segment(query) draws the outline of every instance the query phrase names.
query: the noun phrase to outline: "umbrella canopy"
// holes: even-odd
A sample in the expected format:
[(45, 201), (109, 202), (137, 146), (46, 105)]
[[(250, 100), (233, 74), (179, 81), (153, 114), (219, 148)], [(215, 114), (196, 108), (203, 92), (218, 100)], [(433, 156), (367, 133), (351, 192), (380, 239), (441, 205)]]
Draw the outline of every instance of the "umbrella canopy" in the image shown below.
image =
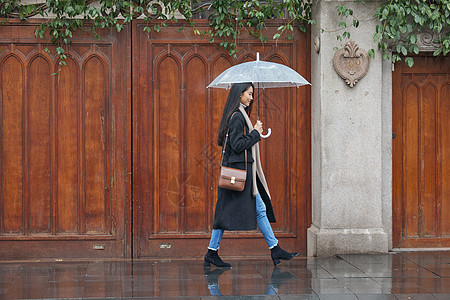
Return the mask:
[(309, 82), (293, 69), (287, 66), (280, 64), (271, 62), (261, 61), (259, 59), (259, 54), (258, 52), (256, 61), (253, 61), (239, 64), (229, 68), (216, 77), (207, 87), (230, 89), (233, 83), (238, 83), (251, 82), (259, 88), (261, 88), (297, 87), (310, 84)]
[[(257, 53), (256, 61), (253, 61), (239, 64), (229, 68), (224, 71), (211, 82), (207, 87), (229, 89), (235, 83), (242, 83), (251, 82), (258, 88), (264, 88), (297, 87), (305, 85), (310, 85), (310, 83), (298, 73), (290, 67), (281, 64), (259, 60), (259, 53)], [(268, 138), (271, 134), (271, 130), (269, 127), (267, 135), (259, 134), (264, 138)], [(258, 116), (259, 114), (259, 101), (258, 103)]]

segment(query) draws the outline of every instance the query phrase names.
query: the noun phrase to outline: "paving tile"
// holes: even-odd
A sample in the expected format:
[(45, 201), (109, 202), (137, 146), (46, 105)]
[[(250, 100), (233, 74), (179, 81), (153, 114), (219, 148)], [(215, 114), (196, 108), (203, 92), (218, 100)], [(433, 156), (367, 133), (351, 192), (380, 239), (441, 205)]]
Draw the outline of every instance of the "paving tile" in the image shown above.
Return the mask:
[(414, 261), (418, 263), (433, 262), (437, 262), (449, 264), (450, 262), (450, 251), (414, 251), (412, 252), (400, 252), (398, 255), (409, 259)]
[(50, 282), (48, 287), (46, 289), (44, 296), (44, 298), (82, 298), (85, 290), (84, 281), (80, 280), (81, 281), (68, 281), (54, 282)]
[(317, 264), (328, 272), (335, 277), (368, 277), (368, 275), (363, 272), (353, 265), (346, 261), (340, 258), (336, 257), (330, 257), (328, 258), (323, 258), (317, 259)]
[[(7, 275), (0, 276), (0, 296), (6, 294), (6, 292), (10, 287), (14, 279), (15, 275), (13, 274), (5, 274)], [(1, 296), (0, 299), (2, 298)]]
[(363, 255), (357, 254), (352, 254), (338, 255), (340, 258), (348, 262), (356, 265), (365, 264), (384, 264), (386, 260), (387, 261), (391, 259), (394, 255), (390, 253), (385, 253), (387, 254), (367, 254)]
[(367, 262), (362, 258), (365, 256), (358, 256), (344, 255), (340, 256), (346, 261), (353, 265), (370, 277), (436, 277), (437, 275), (431, 270), (419, 264), (415, 261), (400, 255), (384, 254), (386, 255), (367, 255)]
[[(254, 287), (241, 286), (239, 287), (233, 287), (221, 285), (220, 288), (220, 294), (223, 295), (237, 295), (241, 296), (248, 295), (265, 295), (266, 291), (266, 287), (262, 286), (258, 288)], [(212, 295), (218, 295), (216, 294), (209, 294)]]
[(122, 297), (122, 283), (115, 281), (108, 281), (86, 281), (85, 284), (84, 297)]
[[(173, 300), (201, 300), (202, 298), (198, 296), (166, 296), (164, 297), (146, 297), (136, 298), (139, 299), (156, 299)], [(119, 299), (128, 299), (130, 298), (124, 297)], [(134, 297), (130, 299), (136, 299), (135, 297)]]
[[(433, 279), (433, 282), (428, 283), (430, 287), (429, 287), (433, 294), (450, 294), (450, 278), (445, 277), (447, 278), (445, 278), (441, 278)], [(448, 298), (449, 300), (450, 300), (450, 298)]]
[(395, 294), (396, 298), (399, 300), (435, 300), (435, 297), (431, 294)]
[(380, 284), (370, 278), (336, 278), (343, 286), (351, 291), (356, 294), (389, 294), (390, 290), (385, 288)]
[(208, 295), (210, 296), (201, 296), (200, 299), (203, 300), (218, 300), (233, 299), (238, 300), (239, 298), (239, 296), (214, 296)]
[(244, 296), (239, 296), (239, 300), (267, 300), (278, 300), (281, 298), (277, 295), (246, 295)]
[(356, 294), (356, 297), (360, 300), (397, 300), (397, 298), (395, 295), (389, 294)]
[(277, 294), (281, 295), (296, 294), (313, 294), (314, 292), (312, 288), (308, 286), (306, 286), (291, 284), (292, 285), (283, 286), (277, 289)]
[(345, 261), (354, 266), (368, 276), (373, 277), (392, 277), (392, 261), (393, 255), (389, 254), (381, 255), (365, 255), (364, 256), (358, 255), (338, 255)]
[(428, 263), (421, 263), (420, 266), (426, 269), (431, 272), (440, 277), (445, 277), (450, 278), (450, 263), (444, 263), (446, 264), (440, 263), (430, 263), (426, 262)]
[[(289, 266), (282, 266), (277, 269), (279, 269), (288, 271), (292, 274), (299, 278), (333, 278), (335, 277), (328, 272), (322, 267), (317, 264), (309, 262), (307, 259), (298, 259), (293, 261)], [(274, 267), (271, 263), (267, 272), (272, 272)], [(257, 270), (261, 270), (260, 266)], [(317, 260), (312, 260), (315, 261)]]
[(312, 293), (314, 294), (306, 294), (288, 295), (279, 295), (279, 299), (284, 300), (299, 300), (297, 299), (304, 300), (319, 300), (319, 298), (316, 294)]
[(44, 296), (46, 289), (49, 284), (49, 277), (45, 276), (33, 276), (32, 274), (37, 272), (30, 272), (25, 269), (14, 278), (10, 286), (6, 290), (4, 294), (6, 299), (40, 299)]
[(315, 270), (293, 270), (289, 272), (299, 279), (307, 280), (308, 279), (315, 278), (334, 279), (335, 277), (326, 271), (319, 267)]
[(383, 288), (391, 291), (391, 293), (400, 294), (413, 294), (436, 293), (450, 293), (450, 280), (447, 278), (424, 278), (406, 277), (401, 278), (373, 278), (373, 280), (379, 283)]
[(311, 279), (311, 287), (313, 291), (317, 294), (353, 294), (353, 293), (350, 289), (346, 287), (344, 283), (335, 279)]
[(240, 298), (240, 296), (203, 296), (202, 295), (201, 300), (239, 300)]
[(358, 298), (353, 294), (320, 294), (316, 295), (318, 296), (320, 300), (358, 300)]

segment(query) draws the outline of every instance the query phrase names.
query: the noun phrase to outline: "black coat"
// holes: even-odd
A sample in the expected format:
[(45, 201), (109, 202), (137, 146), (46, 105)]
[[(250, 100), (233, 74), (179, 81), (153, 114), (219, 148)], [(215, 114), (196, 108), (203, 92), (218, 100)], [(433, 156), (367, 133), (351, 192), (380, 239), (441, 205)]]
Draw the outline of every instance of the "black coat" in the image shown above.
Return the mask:
[[(252, 188), (252, 164), (254, 160), (251, 153), (251, 147), (262, 139), (256, 129), (249, 132), (245, 119), (241, 112), (237, 111), (232, 117), (229, 123), (229, 133), (228, 140), (225, 146), (225, 152), (222, 165), (234, 168), (245, 169), (245, 151), (247, 151), (247, 174), (244, 191), (239, 192), (226, 189), (218, 188), (218, 200), (216, 204), (213, 229), (235, 230), (253, 230), (257, 228), (256, 213), (256, 199), (253, 195)], [(257, 180), (258, 190), (266, 206), (267, 215), (270, 222), (275, 222), (275, 219), (270, 199), (263, 188), (258, 179)]]

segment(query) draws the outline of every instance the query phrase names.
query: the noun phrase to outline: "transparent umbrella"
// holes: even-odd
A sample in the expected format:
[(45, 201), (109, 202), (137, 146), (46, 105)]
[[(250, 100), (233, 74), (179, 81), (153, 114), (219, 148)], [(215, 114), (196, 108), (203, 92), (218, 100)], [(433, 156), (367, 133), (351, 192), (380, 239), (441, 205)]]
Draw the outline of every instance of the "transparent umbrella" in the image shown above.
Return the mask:
[[(281, 64), (259, 60), (259, 54), (258, 52), (256, 61), (242, 63), (231, 67), (225, 70), (210, 83), (206, 88), (221, 88), (230, 89), (233, 83), (237, 83), (252, 82), (258, 89), (259, 94), (259, 88), (264, 88), (297, 87), (305, 85), (310, 85), (310, 83), (297, 72), (289, 67)], [(260, 136), (267, 138), (271, 133), (271, 129), (268, 127), (268, 134)], [(259, 102), (258, 104), (258, 115), (259, 113)]]

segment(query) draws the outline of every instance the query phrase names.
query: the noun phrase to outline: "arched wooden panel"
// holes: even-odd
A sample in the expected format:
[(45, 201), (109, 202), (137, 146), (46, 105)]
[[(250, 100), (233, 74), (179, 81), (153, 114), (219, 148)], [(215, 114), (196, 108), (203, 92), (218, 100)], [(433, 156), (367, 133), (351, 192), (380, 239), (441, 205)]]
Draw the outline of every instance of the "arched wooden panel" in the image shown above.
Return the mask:
[[(208, 143), (208, 165), (212, 171), (208, 174), (212, 177), (211, 187), (212, 193), (212, 199), (208, 200), (210, 204), (208, 218), (209, 216), (209, 224), (213, 224), (213, 214), (218, 195), (218, 188), (217, 190), (220, 166), (219, 162), (221, 157), (221, 149), (218, 145), (218, 130), (229, 90), (210, 88), (208, 90), (211, 96), (210, 103), (211, 101), (211, 110), (212, 118), (210, 127), (211, 129), (210, 139)], [(216, 59), (212, 60), (210, 80), (209, 80), (208, 84), (225, 70), (232, 66), (232, 64), (229, 59), (224, 57), (224, 53)], [(210, 225), (209, 230), (212, 230), (212, 225)]]
[(422, 88), (422, 113), (421, 117), (422, 121), (422, 131), (421, 135), (423, 140), (421, 153), (423, 165), (422, 183), (421, 190), (422, 195), (419, 207), (420, 216), (419, 220), (421, 224), (419, 230), (422, 236), (434, 237), (437, 233), (437, 228), (438, 220), (436, 203), (437, 195), (437, 184), (436, 180), (437, 164), (437, 153), (436, 149), (437, 145), (437, 135), (436, 130), (437, 120), (436, 116), (437, 110), (437, 94), (436, 87), (432, 84), (428, 84)]
[(89, 233), (107, 233), (108, 231), (106, 222), (109, 218), (109, 213), (107, 209), (107, 203), (109, 200), (107, 196), (108, 183), (107, 178), (108, 174), (106, 157), (109, 146), (107, 142), (107, 127), (108, 111), (106, 101), (108, 99), (107, 90), (107, 84), (108, 80), (103, 63), (98, 57), (94, 55), (88, 58), (83, 70), (84, 76), (84, 107), (83, 111), (84, 153), (84, 190), (85, 194), (84, 205), (84, 215), (85, 221), (84, 226), (84, 232)]
[(79, 180), (78, 137), (79, 133), (78, 114), (80, 104), (78, 95), (79, 87), (79, 67), (73, 59), (67, 58), (67, 65), (57, 81), (57, 100), (56, 104), (57, 108), (57, 148), (56, 152), (57, 158), (57, 179), (58, 187), (56, 203), (56, 212), (57, 216), (56, 221), (56, 232), (61, 233), (75, 233), (79, 231), (78, 220), (78, 213), (80, 208), (79, 201)]
[(155, 184), (160, 191), (155, 193), (155, 221), (157, 225), (156, 233), (160, 233), (177, 232), (181, 229), (180, 225), (181, 218), (180, 213), (180, 209), (184, 201), (182, 161), (183, 155), (183, 141), (181, 133), (182, 128), (181, 117), (183, 114), (179, 88), (180, 82), (179, 65), (172, 56), (166, 56), (160, 63), (156, 73), (158, 80), (155, 86), (159, 93), (156, 95), (157, 109), (154, 114), (157, 115), (157, 123), (155, 127), (157, 130), (157, 140), (156, 144), (159, 145), (156, 158), (157, 169)]
[(29, 226), (28, 231), (31, 233), (51, 233), (51, 209), (52, 191), (51, 172), (52, 168), (51, 147), (51, 117), (52, 105), (51, 90), (52, 92), (51, 68), (49, 62), (41, 56), (37, 56), (30, 63), (28, 75), (30, 79), (29, 83), (28, 104), (28, 133), (27, 138), (29, 142), (28, 152), (29, 192), (28, 204), (29, 206)]
[(23, 232), (23, 163), (23, 100), (25, 88), (24, 81), (24, 71), (22, 63), (16, 57), (11, 55), (6, 58), (1, 65), (1, 84), (2, 91), (0, 116), (1, 124), (1, 162), (2, 168), (0, 168), (2, 190), (0, 194), (2, 205), (2, 232), (6, 234), (17, 233)]
[[(260, 118), (267, 133), (267, 128), (271, 128), (272, 134), (269, 139), (265, 139), (260, 142), (262, 162), (272, 199), (272, 203), (277, 221), (272, 227), (276, 230), (292, 232), (295, 225), (290, 222), (290, 214), (296, 212), (291, 210), (289, 182), (289, 147), (293, 142), (287, 128), (292, 128), (292, 122), (288, 116), (293, 99), (289, 94), (289, 88), (259, 89), (255, 86), (256, 90), (256, 98), (260, 95), (262, 99), (257, 99), (252, 113), (255, 120), (256, 120), (258, 110), (257, 105), (260, 109)], [(276, 63), (284, 64), (278, 57), (274, 57), (269, 60)], [(274, 157), (283, 158), (279, 160), (273, 159)]]
[(450, 218), (448, 214), (450, 211), (450, 129), (450, 89), (449, 76), (447, 73), (447, 83), (442, 88), (440, 92), (439, 111), (439, 126), (438, 124), (440, 138), (439, 142), (438, 165), (440, 178), (441, 180), (438, 185), (440, 194), (438, 203), (441, 208), (442, 213), (438, 213), (439, 219), (443, 221), (439, 227), (442, 235), (446, 236), (450, 236)]
[(415, 84), (409, 83), (405, 89), (404, 105), (405, 105), (404, 111), (405, 115), (404, 117), (405, 125), (404, 133), (407, 142), (405, 146), (409, 154), (405, 158), (405, 182), (407, 183), (405, 186), (405, 193), (408, 197), (409, 201), (405, 206), (405, 210), (413, 217), (407, 219), (405, 226), (405, 234), (410, 237), (418, 236), (418, 222), (419, 188), (419, 163), (418, 159), (419, 153), (419, 113), (420, 109), (419, 104), (419, 89)]
[(184, 103), (185, 109), (185, 122), (184, 131), (186, 142), (185, 161), (186, 169), (183, 180), (184, 194), (185, 196), (183, 206), (185, 214), (185, 219), (184, 230), (187, 232), (204, 232), (207, 228), (207, 224), (205, 216), (207, 215), (206, 204), (204, 200), (208, 198), (208, 184), (210, 180), (207, 168), (209, 167), (207, 161), (208, 157), (205, 154), (205, 145), (207, 145), (208, 125), (208, 108), (206, 96), (204, 89), (207, 84), (207, 67), (202, 59), (195, 56), (187, 62), (183, 75), (185, 76), (186, 96)]

